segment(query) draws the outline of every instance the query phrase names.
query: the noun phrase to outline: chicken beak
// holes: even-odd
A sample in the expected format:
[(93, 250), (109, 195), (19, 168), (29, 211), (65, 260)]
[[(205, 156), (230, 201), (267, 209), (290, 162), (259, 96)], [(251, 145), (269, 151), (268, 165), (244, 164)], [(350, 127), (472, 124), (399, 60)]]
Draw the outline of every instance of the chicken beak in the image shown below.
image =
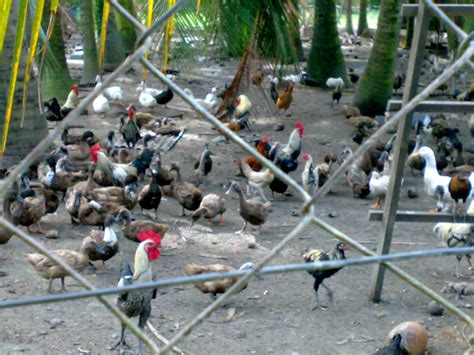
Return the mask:
[(419, 152), (415, 152), (410, 155), (410, 156), (414, 158), (420, 158), (421, 156)]

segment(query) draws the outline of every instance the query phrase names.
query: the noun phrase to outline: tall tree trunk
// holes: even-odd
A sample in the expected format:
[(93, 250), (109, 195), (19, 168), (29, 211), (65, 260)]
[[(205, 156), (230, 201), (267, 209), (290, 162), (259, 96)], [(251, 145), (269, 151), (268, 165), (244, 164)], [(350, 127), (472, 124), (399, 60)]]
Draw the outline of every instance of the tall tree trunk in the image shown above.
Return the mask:
[[(104, 71), (113, 71), (125, 60), (125, 53), (120, 34), (118, 32), (116, 25), (114, 11), (110, 11), (107, 28), (105, 52), (104, 55)], [(95, 11), (94, 12), (94, 16), (96, 27), (97, 39), (100, 39), (101, 31), (101, 26), (103, 10), (103, 4), (104, 0), (94, 0)]]
[(349, 34), (353, 34), (354, 33), (353, 29), (352, 18), (352, 0), (344, 0), (344, 10), (346, 17), (346, 24), (345, 28), (347, 33)]
[(363, 115), (371, 115), (384, 114), (386, 105), (392, 94), (393, 88), (395, 63), (397, 56), (397, 49), (399, 41), (400, 23), (400, 8), (401, 4), (400, 0), (382, 0), (380, 10), (376, 34), (374, 44), (369, 59), (367, 68), (365, 73), (360, 80), (355, 93), (354, 102)]
[(81, 83), (84, 84), (89, 84), (94, 83), (96, 77), (99, 72), (98, 54), (96, 44), (93, 17), (93, 10), (91, 0), (81, 0), (81, 12), (80, 23), (83, 36), (84, 61), (83, 73)]
[(330, 77), (340, 77), (347, 81), (345, 64), (341, 48), (337, 30), (336, 9), (336, 4), (335, 0), (316, 0), (315, 7), (315, 22), (311, 48), (308, 63), (308, 77), (312, 80), (319, 86), (325, 86), (326, 80)]
[[(135, 28), (123, 15), (116, 11), (115, 14), (116, 15), (117, 27), (120, 34), (124, 50), (127, 55), (133, 52), (134, 50), (135, 43), (137, 39)], [(136, 13), (134, 5), (133, 0), (120, 0), (119, 2), (132, 16), (136, 17)]]
[[(24, 126), (20, 129), (21, 113), (22, 110), (21, 105), (24, 74), (27, 60), (27, 51), (29, 35), (25, 35), (25, 38), (16, 86), (14, 102), (13, 109), (10, 125), (7, 146), (2, 163), (7, 167), (16, 164), (30, 152), (40, 140), (48, 134), (46, 120), (39, 116), (38, 107), (38, 100), (36, 88), (37, 83), (36, 78), (33, 73), (29, 82), (28, 98), (26, 102)], [(0, 100), (0, 128), (3, 132), (3, 126), (7, 101), (6, 93), (8, 92), (13, 54), (17, 17), (18, 15), (19, 1), (13, 1), (9, 18), (2, 56), (0, 58)]]
[(367, 0), (360, 0), (360, 2), (358, 23), (357, 35), (362, 36), (367, 29), (368, 31), (367, 12)]
[[(304, 61), (305, 59), (304, 53), (301, 40), (299, 28), (300, 26), (300, 21), (301, 13), (300, 15), (299, 12), (295, 14), (300, 16), (292, 16), (292, 20), (293, 24), (289, 26), (289, 32), (292, 38), (292, 41), (294, 45), (294, 47), (293, 51), (297, 50), (296, 51), (296, 55), (298, 60), (300, 61)], [(293, 5), (295, 8), (297, 12), (298, 10), (298, 0), (292, 0)]]
[[(48, 44), (50, 51), (46, 55), (41, 76), (41, 92), (43, 99), (47, 100), (55, 96), (60, 102), (64, 103), (70, 91), (70, 87), (73, 83), (66, 61), (64, 43), (62, 35), (61, 20), (61, 11), (58, 11), (56, 17), (53, 30), (50, 38)], [(44, 28), (48, 27), (50, 15), (50, 5), (51, 1), (47, 0), (45, 3), (42, 24)]]

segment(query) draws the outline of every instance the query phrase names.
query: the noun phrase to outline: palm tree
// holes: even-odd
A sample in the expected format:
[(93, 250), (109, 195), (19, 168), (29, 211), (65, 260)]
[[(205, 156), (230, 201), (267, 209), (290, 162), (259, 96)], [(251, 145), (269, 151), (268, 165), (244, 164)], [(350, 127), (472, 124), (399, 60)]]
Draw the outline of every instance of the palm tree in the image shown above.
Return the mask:
[(347, 33), (349, 34), (353, 34), (352, 14), (352, 0), (344, 0), (344, 9), (346, 17), (346, 24), (345, 28)]
[(367, 29), (368, 31), (367, 14), (367, 0), (360, 0), (359, 11), (358, 25), (357, 34), (361, 37)]
[[(126, 54), (133, 52), (135, 43), (137, 39), (135, 28), (125, 17), (118, 12), (115, 13), (116, 17), (117, 27), (119, 32), (121, 36), (123, 46)], [(133, 0), (120, 0), (119, 2), (132, 16), (136, 17), (136, 13)]]
[[(42, 98), (46, 100), (55, 97), (60, 101), (64, 101), (68, 95), (73, 81), (70, 75), (65, 56), (65, 50), (61, 25), (61, 11), (58, 11), (51, 36), (48, 43), (48, 49), (43, 67), (41, 71), (41, 90)], [(51, 1), (47, 0), (45, 3), (43, 15), (42, 25), (45, 30), (48, 26), (50, 15), (50, 7)]]
[[(121, 38), (116, 26), (115, 19), (115, 11), (110, 11), (110, 13), (107, 27), (105, 51), (104, 56), (104, 71), (113, 71), (125, 60), (125, 53)], [(104, 0), (94, 0), (94, 5), (95, 9), (94, 14), (95, 26), (98, 40), (100, 39), (103, 7)]]
[(394, 78), (395, 63), (397, 56), (397, 47), (399, 42), (400, 22), (401, 17), (400, 14), (401, 0), (382, 0), (380, 10), (376, 34), (374, 44), (369, 59), (367, 68), (365, 73), (361, 78), (357, 87), (354, 98), (354, 103), (364, 115), (371, 115), (384, 114), (386, 105), (392, 94)]
[[(37, 143), (47, 135), (47, 126), (46, 121), (39, 116), (38, 109), (38, 97), (36, 93), (36, 79), (33, 74), (29, 82), (28, 99), (26, 102), (24, 124), (23, 128), (20, 128), (21, 112), (22, 111), (21, 104), (14, 104), (13, 111), (9, 131), (6, 151), (3, 157), (3, 163), (6, 167), (16, 164), (32, 150)], [(19, 5), (20, 1), (12, 1), (11, 10), (7, 28), (6, 36), (2, 55), (0, 59), (0, 92), (4, 93), (8, 92), (11, 64), (13, 55), (14, 43)], [(27, 50), (22, 51), (21, 62), (17, 79), (14, 102), (21, 102), (23, 93), (22, 90), (24, 75), (27, 59)], [(0, 97), (0, 118), (3, 128), (3, 120), (5, 116), (6, 100), (6, 95), (2, 94)]]
[(84, 62), (83, 73), (81, 83), (86, 84), (94, 83), (97, 74), (99, 74), (99, 69), (98, 56), (96, 44), (93, 17), (93, 10), (91, 0), (81, 0), (81, 6), (80, 23), (83, 36)]
[(347, 81), (345, 64), (341, 48), (337, 30), (336, 9), (336, 0), (316, 0), (315, 5), (315, 21), (311, 48), (308, 61), (308, 76), (318, 86), (324, 86), (326, 81), (330, 77), (340, 77)]

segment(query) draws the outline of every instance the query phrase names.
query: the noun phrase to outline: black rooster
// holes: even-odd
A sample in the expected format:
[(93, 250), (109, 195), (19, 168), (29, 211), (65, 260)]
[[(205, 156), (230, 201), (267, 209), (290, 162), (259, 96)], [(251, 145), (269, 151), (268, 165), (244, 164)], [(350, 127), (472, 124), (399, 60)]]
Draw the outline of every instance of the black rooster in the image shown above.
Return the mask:
[(342, 96), (342, 88), (339, 86), (337, 86), (333, 92), (332, 95), (331, 107), (333, 107), (334, 101), (336, 101), (336, 105), (338, 105), (340, 100)]
[(128, 117), (126, 121), (121, 117), (121, 126), (120, 131), (122, 135), (124, 140), (126, 143), (128, 148), (134, 150), (136, 144), (141, 137), (140, 133), (140, 129), (135, 120), (135, 107), (132, 103), (128, 109)]
[(56, 98), (53, 98), (48, 101), (44, 102), (43, 104), (46, 109), (44, 116), (48, 121), (53, 122), (59, 122), (63, 120), (65, 118), (66, 114), (61, 110), (61, 106)]
[[(317, 249), (309, 250), (303, 254), (304, 261), (307, 263), (327, 261), (336, 260), (341, 260), (346, 258), (345, 253), (348, 249), (348, 245), (342, 242), (338, 242), (334, 248), (331, 252), (325, 252)], [(340, 270), (340, 268), (335, 269), (307, 271), (308, 273), (314, 277), (314, 289), (316, 296), (316, 304), (313, 310), (319, 308), (323, 310), (327, 310), (327, 307), (320, 305), (318, 297), (318, 291), (320, 284), (327, 290), (330, 301), (333, 294), (329, 287), (323, 284), (324, 279), (329, 278)]]

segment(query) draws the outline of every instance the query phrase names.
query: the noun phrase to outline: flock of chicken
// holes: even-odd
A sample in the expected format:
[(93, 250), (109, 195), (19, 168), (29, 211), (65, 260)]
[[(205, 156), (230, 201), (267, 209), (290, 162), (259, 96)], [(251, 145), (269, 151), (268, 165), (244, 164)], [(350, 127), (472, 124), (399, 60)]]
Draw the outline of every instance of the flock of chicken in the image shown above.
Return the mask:
[[(83, 271), (96, 261), (104, 263), (114, 257), (119, 250), (119, 240), (123, 237), (137, 243), (133, 270), (127, 262), (121, 268), (119, 286), (153, 280), (152, 263), (159, 258), (161, 241), (171, 227), (159, 220), (157, 211), (164, 195), (173, 196), (182, 208), (182, 215), (186, 217), (185, 210), (192, 211), (192, 225), (201, 218), (210, 220), (219, 217), (222, 224), (227, 200), (216, 194), (204, 194), (199, 187), (212, 170), (214, 154), (207, 144), (196, 162), (194, 176), (184, 180), (177, 162), (165, 164), (160, 153), (173, 148), (185, 132), (170, 118), (157, 118), (148, 112), (137, 112), (135, 105), (130, 104), (125, 117), (121, 117), (118, 132), (110, 131), (105, 139), (100, 139), (90, 130), (75, 136), (65, 130), (61, 138), (62, 143), (20, 177), (4, 198), (3, 215), (14, 224), (27, 227), (30, 233), (42, 233), (40, 222), (43, 215), (55, 213), (63, 202), (73, 224), (97, 226), (83, 241), (80, 250), (55, 250), (54, 254), (78, 271)], [(410, 143), (408, 164), (413, 171), (423, 170), (425, 191), (437, 200), (437, 211), (448, 209), (448, 202), (464, 204), (461, 215), (466, 216), (466, 203), (472, 200), (474, 179), (471, 161), (463, 157), (463, 147), (458, 137), (459, 130), (450, 127), (444, 115), (416, 120), (416, 140)], [(269, 136), (259, 137), (255, 143), (256, 150), (287, 174), (296, 172), (301, 154), (305, 163), (301, 176), (302, 186), (313, 195), (331, 176), (333, 165), (353, 154), (352, 149), (346, 146), (340, 154), (327, 153), (321, 163), (316, 164), (310, 153), (302, 151), (305, 126), (297, 121), (285, 145), (271, 140)], [(275, 194), (292, 195), (288, 186), (251, 155), (237, 161), (238, 169), (247, 182), (245, 191), (238, 182), (232, 180), (225, 195), (235, 192), (239, 199), (239, 213), (244, 223), (239, 233), (244, 233), (248, 225), (263, 226), (273, 206), (264, 193), (268, 187), (274, 200)], [(382, 208), (381, 199), (387, 193), (395, 135), (385, 142), (380, 142), (355, 162), (346, 173), (346, 179), (355, 197), (362, 198), (372, 195), (377, 200), (373, 208)], [(144, 326), (151, 312), (151, 301), (157, 291), (135, 291), (119, 294), (117, 305), (130, 317), (139, 317), (139, 327)], [(251, 100), (245, 95), (239, 95), (224, 111), (223, 119), (230, 118), (225, 126), (235, 133), (250, 129)], [(378, 128), (378, 121), (361, 115), (357, 107), (343, 106), (342, 113), (354, 126), (352, 140), (359, 145)], [(27, 259), (41, 276), (49, 280), (48, 292), (53, 292), (53, 280), (59, 278), (65, 291), (64, 279), (69, 274), (42, 254), (28, 254)], [(470, 224), (438, 224), (435, 231), (449, 247), (468, 245), (473, 233)], [(64, 106), (54, 98), (44, 103), (46, 120), (59, 122), (79, 104), (78, 87), (73, 85)], [(138, 103), (147, 111), (157, 105), (167, 105), (173, 98), (173, 91), (148, 88), (143, 81), (137, 88)], [(287, 111), (292, 103), (295, 82), (272, 79), (270, 83), (270, 96), (277, 109)], [(96, 114), (106, 114), (113, 103), (123, 104), (123, 91), (118, 85), (108, 88), (93, 101), (92, 108)], [(345, 259), (346, 243), (338, 243), (332, 251), (308, 250), (302, 255), (305, 262)], [(195, 284), (197, 289), (214, 297), (230, 288), (238, 278)], [(196, 99), (188, 88), (184, 91), (205, 109), (214, 113), (223, 98), (213, 87), (205, 99)], [(318, 290), (322, 284), (331, 298), (332, 292), (322, 281), (340, 270), (313, 271), (316, 308), (327, 309), (319, 303)], [(187, 275), (234, 270), (230, 266), (218, 264), (210, 265), (189, 264), (184, 268)], [(340, 101), (345, 83), (341, 78), (330, 78), (326, 85), (333, 89), (331, 105)], [(422, 132), (435, 137), (438, 151), (437, 157), (431, 148), (422, 145)], [(138, 205), (143, 210), (154, 211), (155, 219), (137, 219), (132, 211)], [(252, 83), (260, 87), (265, 80), (262, 71), (252, 75)], [(8, 230), (0, 229), (0, 243), (7, 243), (12, 235)], [(123, 327), (118, 347), (126, 346)], [(451, 177), (438, 174), (449, 166)], [(165, 144), (156, 141), (158, 137), (170, 137)], [(148, 175), (151, 180), (140, 188), (141, 183)], [(252, 268), (252, 263), (245, 263), (240, 269)], [(474, 123), (471, 117), (471, 133), (474, 137)], [(445, 166), (437, 164), (440, 158), (444, 158)], [(97, 87), (101, 86), (101, 78), (97, 77)], [(30, 182), (37, 177), (38, 183)]]

